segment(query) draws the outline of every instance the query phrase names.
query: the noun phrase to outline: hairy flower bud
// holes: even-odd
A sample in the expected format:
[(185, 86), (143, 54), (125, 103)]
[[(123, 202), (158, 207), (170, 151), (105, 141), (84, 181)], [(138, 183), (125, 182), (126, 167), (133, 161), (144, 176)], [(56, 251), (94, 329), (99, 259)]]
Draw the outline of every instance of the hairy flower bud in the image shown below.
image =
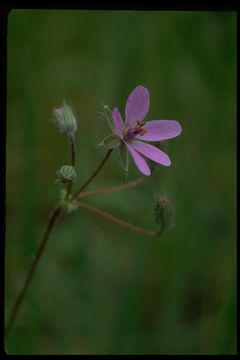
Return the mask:
[(60, 184), (63, 183), (69, 182), (73, 182), (75, 181), (77, 176), (74, 167), (70, 165), (63, 165), (60, 170), (56, 172), (57, 178), (56, 182)]
[(157, 224), (160, 228), (159, 233), (163, 233), (164, 232), (173, 226), (174, 222), (174, 217), (173, 208), (169, 201), (167, 197), (163, 196), (159, 196), (157, 199), (155, 207), (155, 220)]
[(64, 99), (63, 104), (63, 106), (58, 108), (54, 108), (53, 115), (54, 115), (53, 120), (60, 133), (66, 134), (66, 135), (70, 137), (74, 135), (74, 134), (77, 129), (77, 124), (75, 116), (71, 107), (67, 105), (66, 101)]

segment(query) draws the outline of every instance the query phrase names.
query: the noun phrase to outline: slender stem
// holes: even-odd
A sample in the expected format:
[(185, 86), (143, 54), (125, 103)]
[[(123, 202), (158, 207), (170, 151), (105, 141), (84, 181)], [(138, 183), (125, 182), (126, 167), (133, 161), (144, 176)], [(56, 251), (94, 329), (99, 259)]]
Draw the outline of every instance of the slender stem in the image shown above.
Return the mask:
[(89, 178), (80, 188), (73, 196), (73, 199), (77, 198), (78, 196), (87, 186), (96, 176), (102, 168), (105, 163), (111, 154), (113, 150), (114, 149), (110, 149), (105, 156), (101, 162), (93, 173)]
[(134, 232), (149, 236), (154, 236), (159, 235), (159, 232), (158, 231), (154, 231), (146, 230), (140, 227), (136, 226), (135, 226), (120, 219), (116, 217), (111, 214), (99, 209), (98, 208), (86, 203), (81, 202), (77, 202), (78, 206), (86, 209), (93, 212), (99, 216), (105, 218), (105, 219), (116, 223), (121, 226), (130, 230)]
[(76, 151), (76, 144), (74, 136), (72, 136), (70, 137), (71, 151), (71, 164), (74, 168), (75, 165)]
[(138, 179), (127, 183), (111, 187), (106, 188), (98, 189), (91, 191), (82, 193), (77, 196), (78, 199), (81, 198), (96, 195), (109, 193), (116, 192), (120, 191), (120, 190), (132, 188), (146, 181), (147, 178), (146, 177), (142, 177)]
[(68, 197), (71, 191), (72, 183), (71, 181), (68, 181), (67, 186), (67, 192), (65, 198), (66, 199), (68, 199)]
[[(71, 152), (71, 164), (74, 168), (75, 166), (76, 150), (76, 144), (74, 136), (73, 135), (68, 139), (70, 140)], [(72, 182), (70, 180), (67, 185), (67, 189), (66, 198), (67, 199), (71, 191), (72, 186)]]
[(49, 237), (51, 231), (56, 220), (60, 214), (61, 213), (61, 209), (60, 207), (56, 207), (52, 212), (50, 215), (49, 219), (44, 235), (36, 253), (35, 257), (32, 263), (24, 283), (18, 296), (17, 297), (11, 312), (9, 319), (5, 328), (5, 336), (7, 337), (14, 323), (18, 313), (21, 305), (24, 299), (29, 285), (37, 265), (40, 259), (44, 249)]

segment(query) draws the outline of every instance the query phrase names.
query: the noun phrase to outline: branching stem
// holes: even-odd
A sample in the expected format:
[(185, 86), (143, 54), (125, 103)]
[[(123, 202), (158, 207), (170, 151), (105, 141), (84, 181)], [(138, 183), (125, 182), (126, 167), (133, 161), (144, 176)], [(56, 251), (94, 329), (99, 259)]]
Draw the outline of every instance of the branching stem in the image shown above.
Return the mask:
[(159, 235), (159, 231), (153, 231), (144, 229), (140, 227), (136, 226), (124, 221), (109, 213), (99, 209), (96, 207), (86, 203), (82, 202), (77, 202), (78, 206), (86, 209), (107, 220), (114, 222), (123, 227), (134, 232), (153, 237)]
[(103, 166), (104, 165), (111, 154), (113, 150), (114, 149), (109, 149), (105, 156), (100, 163), (96, 169), (93, 173), (88, 179), (80, 188), (73, 196), (73, 199), (76, 199), (78, 196), (89, 184), (96, 176), (99, 173)]
[(125, 184), (122, 184), (111, 187), (106, 188), (98, 189), (92, 191), (81, 193), (77, 196), (77, 200), (78, 199), (91, 196), (104, 194), (121, 191), (121, 190), (128, 189), (135, 187), (145, 182), (147, 178), (145, 177), (140, 177), (139, 179), (129, 182)]
[(56, 207), (52, 212), (50, 215), (48, 223), (44, 234), (37, 251), (26, 278), (13, 306), (10, 316), (5, 328), (5, 335), (7, 339), (7, 337), (16, 319), (17, 315), (18, 314), (22, 303), (26, 295), (28, 287), (30, 283), (38, 263), (42, 255), (50, 235), (53, 226), (61, 212), (61, 208), (60, 207)]

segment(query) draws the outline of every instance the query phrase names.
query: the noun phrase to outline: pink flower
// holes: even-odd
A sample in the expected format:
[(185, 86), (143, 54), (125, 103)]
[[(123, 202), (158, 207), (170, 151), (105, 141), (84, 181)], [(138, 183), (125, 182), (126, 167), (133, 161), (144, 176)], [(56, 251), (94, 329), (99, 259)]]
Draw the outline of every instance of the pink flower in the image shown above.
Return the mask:
[(171, 166), (171, 161), (167, 154), (161, 150), (143, 141), (161, 141), (173, 138), (181, 134), (182, 129), (180, 123), (174, 120), (155, 120), (147, 122), (143, 121), (148, 112), (150, 103), (150, 94), (147, 88), (138, 85), (131, 93), (128, 98), (125, 109), (125, 122), (116, 106), (112, 112), (112, 117), (114, 124), (114, 132), (121, 141), (120, 151), (121, 153), (121, 146), (128, 150), (132, 157), (134, 162), (140, 171), (145, 175), (149, 176), (151, 173), (150, 169), (146, 161), (142, 155), (154, 161), (155, 162), (164, 166)]

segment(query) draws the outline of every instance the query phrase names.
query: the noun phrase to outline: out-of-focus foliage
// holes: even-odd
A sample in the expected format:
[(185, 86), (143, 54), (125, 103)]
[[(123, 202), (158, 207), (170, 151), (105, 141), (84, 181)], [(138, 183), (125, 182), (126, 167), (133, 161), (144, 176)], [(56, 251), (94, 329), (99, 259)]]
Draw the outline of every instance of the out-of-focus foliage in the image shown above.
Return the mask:
[[(153, 176), (144, 184), (137, 188), (114, 194), (89, 198), (89, 202), (135, 224), (154, 230), (154, 205), (157, 194), (167, 195), (175, 205), (175, 227), (161, 238), (149, 238), (131, 233), (82, 209), (60, 219), (51, 236), (13, 330), (5, 346), (9, 354), (118, 354), (133, 353), (165, 354), (231, 354), (236, 352), (236, 215), (236, 14), (231, 12), (101, 11), (13, 10), (8, 17), (7, 100), (7, 165), (6, 182), (7, 190), (6, 245), (6, 318), (20, 288), (43, 232), (49, 212), (59, 197), (54, 175), (61, 166), (69, 162), (70, 150), (66, 137), (60, 135), (51, 121), (53, 109), (65, 99), (72, 105), (78, 120), (77, 143), (77, 165), (78, 181), (83, 183), (106, 153), (96, 145), (110, 132), (107, 123), (99, 114), (101, 102), (108, 104), (110, 108), (118, 106), (123, 113), (128, 94), (139, 84), (148, 87), (151, 93), (151, 107), (147, 119), (176, 119), (182, 123), (183, 135), (166, 143), (166, 151), (172, 159), (171, 168), (157, 167)], [(126, 182), (118, 157), (115, 152), (89, 189)], [(131, 162), (129, 180), (140, 176)]]

